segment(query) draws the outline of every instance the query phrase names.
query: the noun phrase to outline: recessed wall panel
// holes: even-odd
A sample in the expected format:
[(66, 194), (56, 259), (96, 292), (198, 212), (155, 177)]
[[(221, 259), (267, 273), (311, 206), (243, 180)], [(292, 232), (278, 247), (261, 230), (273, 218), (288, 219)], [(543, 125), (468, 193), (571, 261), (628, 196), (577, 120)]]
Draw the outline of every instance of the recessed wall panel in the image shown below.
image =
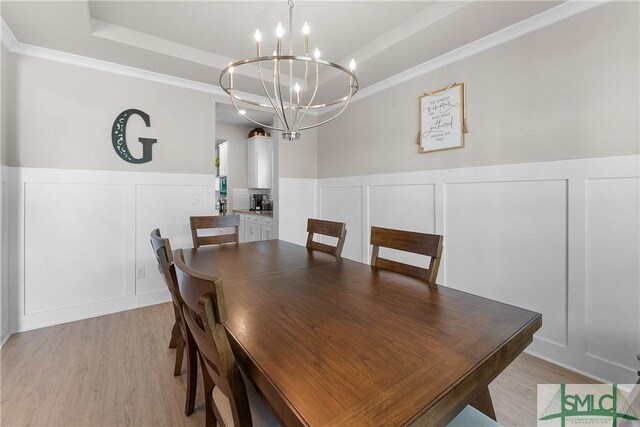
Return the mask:
[(137, 185), (136, 190), (136, 268), (144, 268), (144, 277), (136, 278), (136, 294), (141, 294), (166, 289), (166, 286), (157, 268), (157, 262), (151, 248), (149, 234), (154, 228), (159, 228), (162, 236), (169, 238), (173, 249), (193, 247), (189, 221), (189, 216), (208, 215), (213, 215), (213, 212), (207, 210), (207, 187), (190, 185)]
[(307, 218), (314, 218), (314, 189), (311, 187), (281, 187), (279, 200), (280, 204), (279, 213), (280, 217), (279, 224), (279, 239), (305, 246), (307, 237)]
[(89, 303), (124, 297), (125, 277), (125, 185), (85, 184), (68, 184), (26, 183), (25, 188), (25, 218), (24, 314), (43, 312)]
[[(393, 185), (373, 186), (369, 187), (369, 227), (374, 226), (435, 234), (435, 184), (420, 184), (418, 185)], [(379, 256), (417, 266), (428, 266), (429, 259), (428, 257), (396, 251), (385, 248), (380, 248)], [(370, 260), (371, 247), (369, 246), (367, 260)], [(368, 233), (370, 237), (370, 227)]]
[(337, 221), (346, 223), (347, 235), (342, 256), (346, 258), (361, 262), (363, 258), (362, 249), (362, 187), (325, 187), (320, 189), (321, 205), (321, 218), (325, 220)]
[(636, 354), (640, 352), (640, 180), (635, 178), (588, 179), (586, 197), (586, 255), (587, 259), (586, 290), (586, 314), (587, 354), (617, 365), (637, 370)]
[(444, 237), (447, 285), (479, 295), (542, 313), (543, 325), (537, 336), (550, 342), (565, 346), (567, 342), (567, 182), (563, 180), (539, 181), (487, 182), (445, 184), (445, 232)]

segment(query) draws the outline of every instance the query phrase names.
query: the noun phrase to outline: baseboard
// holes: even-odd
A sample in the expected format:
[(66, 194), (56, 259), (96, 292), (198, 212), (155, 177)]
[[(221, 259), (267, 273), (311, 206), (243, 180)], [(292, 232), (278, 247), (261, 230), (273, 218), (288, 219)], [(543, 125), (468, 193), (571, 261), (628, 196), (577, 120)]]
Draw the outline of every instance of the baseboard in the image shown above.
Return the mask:
[(8, 334), (0, 340), (0, 348), (2, 348), (6, 343), (11, 336), (12, 334), (10, 333)]
[(59, 315), (58, 313), (44, 321), (26, 322), (11, 333), (20, 333), (43, 328), (90, 319), (127, 311), (170, 302), (171, 298), (167, 290), (152, 292), (138, 296), (132, 300), (127, 300), (123, 299), (121, 304), (116, 304), (97, 309), (87, 310), (83, 310), (80, 314), (76, 313), (72, 313), (67, 315)]

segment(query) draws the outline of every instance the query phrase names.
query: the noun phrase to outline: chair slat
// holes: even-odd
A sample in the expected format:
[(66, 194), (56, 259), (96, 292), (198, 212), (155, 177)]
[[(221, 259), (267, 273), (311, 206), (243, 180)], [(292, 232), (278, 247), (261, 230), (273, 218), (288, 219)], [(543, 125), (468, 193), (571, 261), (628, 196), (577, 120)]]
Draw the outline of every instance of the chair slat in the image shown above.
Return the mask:
[(375, 246), (380, 246), (389, 248), (423, 255), (432, 257), (437, 255), (441, 241), (442, 236), (436, 235), (377, 227), (371, 227), (371, 244)]
[[(440, 261), (442, 254), (442, 245), (443, 237), (440, 235), (436, 235), (384, 228), (380, 227), (371, 227), (371, 243), (373, 247), (371, 259), (371, 265), (375, 267), (390, 270), (416, 278), (430, 282), (435, 282), (437, 277)], [(427, 256), (431, 257), (429, 268), (414, 266), (386, 259), (379, 256), (379, 247), (388, 248)]]
[(232, 243), (236, 242), (236, 236), (234, 232), (230, 234), (210, 236), (199, 236), (198, 238), (199, 246), (210, 245), (217, 244)]
[[(340, 258), (344, 245), (347, 231), (345, 223), (313, 219), (309, 218), (307, 225), (308, 238), (307, 239), (306, 247), (313, 250), (317, 250), (328, 253)], [(314, 241), (313, 239), (315, 234), (318, 234), (338, 238), (337, 246), (333, 246)]]
[[(205, 245), (219, 244), (239, 242), (239, 237), (240, 215), (223, 215), (221, 216), (194, 216), (190, 217), (190, 224), (193, 246), (196, 248)], [(230, 228), (234, 227), (234, 232), (229, 234), (214, 236), (198, 236), (198, 230), (213, 229)]]
[(419, 279), (425, 281), (430, 281), (430, 271), (427, 269), (391, 260), (378, 257), (376, 262), (375, 267), (387, 270), (396, 272)]
[(328, 221), (315, 219), (308, 219), (307, 232), (312, 233), (339, 238), (341, 237), (343, 232), (345, 228), (345, 223), (339, 222)]

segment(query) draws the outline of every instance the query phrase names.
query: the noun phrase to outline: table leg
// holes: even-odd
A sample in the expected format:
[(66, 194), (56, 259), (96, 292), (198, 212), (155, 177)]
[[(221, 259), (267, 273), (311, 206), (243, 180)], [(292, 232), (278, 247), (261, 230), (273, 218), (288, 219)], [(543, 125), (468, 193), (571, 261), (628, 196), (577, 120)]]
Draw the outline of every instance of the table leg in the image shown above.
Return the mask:
[(471, 406), (483, 413), (495, 421), (497, 421), (491, 397), (489, 391), (488, 386), (471, 402)]

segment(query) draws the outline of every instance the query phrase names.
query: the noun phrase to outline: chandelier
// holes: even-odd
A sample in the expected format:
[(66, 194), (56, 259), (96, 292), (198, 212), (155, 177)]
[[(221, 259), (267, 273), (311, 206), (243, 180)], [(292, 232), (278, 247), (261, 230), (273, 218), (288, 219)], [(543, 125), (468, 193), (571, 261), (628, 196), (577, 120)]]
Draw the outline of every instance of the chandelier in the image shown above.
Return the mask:
[[(230, 63), (221, 73), (219, 78), (220, 86), (230, 97), (232, 103), (237, 112), (250, 122), (265, 128), (282, 132), (282, 137), (291, 141), (300, 138), (300, 132), (325, 124), (342, 114), (358, 89), (358, 82), (354, 72), (356, 63), (352, 58), (348, 69), (337, 64), (321, 58), (319, 48), (315, 49), (312, 57), (309, 52), (309, 27), (306, 22), (302, 29), (304, 51), (302, 55), (293, 55), (293, 0), (288, 0), (289, 14), (288, 54), (282, 54), (283, 39), (285, 35), (283, 26), (280, 22), (276, 29), (275, 49), (271, 55), (262, 56), (262, 35), (258, 29), (255, 33), (256, 49), (256, 57), (245, 59)], [(320, 84), (320, 74), (321, 68), (326, 71), (333, 68), (339, 79), (346, 79), (348, 83), (344, 89), (345, 95), (323, 102), (316, 102)], [(246, 96), (246, 91), (240, 92), (234, 85), (234, 71), (249, 64), (255, 64), (257, 75), (263, 90), (259, 97), (268, 99), (268, 103), (259, 101), (255, 93)], [(273, 124), (260, 123), (249, 116), (248, 112), (240, 107), (247, 105), (273, 109), (277, 118)], [(318, 111), (322, 108), (341, 105), (336, 114), (318, 123), (302, 124), (309, 111)], [(265, 81), (263, 67), (269, 72), (272, 82)], [(283, 68), (289, 75), (282, 76)], [(309, 75), (315, 73), (315, 78)], [(296, 77), (294, 71), (299, 72)]]

